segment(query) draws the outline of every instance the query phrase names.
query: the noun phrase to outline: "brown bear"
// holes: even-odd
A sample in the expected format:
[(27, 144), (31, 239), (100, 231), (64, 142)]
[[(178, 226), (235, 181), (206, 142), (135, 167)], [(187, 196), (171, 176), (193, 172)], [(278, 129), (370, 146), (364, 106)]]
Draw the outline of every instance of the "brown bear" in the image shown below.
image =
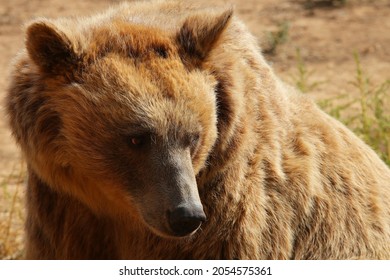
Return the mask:
[(281, 82), (265, 61), (255, 39), (229, 9), (207, 7), (187, 1), (143, 1), (114, 7), (102, 14), (82, 19), (39, 19), (29, 24), (26, 33), (26, 47), (16, 60), (6, 102), (10, 125), (27, 161), (28, 169), (26, 239), (26, 258), (33, 259), (390, 259), (390, 170), (368, 146), (341, 124), (324, 113), (309, 99)]

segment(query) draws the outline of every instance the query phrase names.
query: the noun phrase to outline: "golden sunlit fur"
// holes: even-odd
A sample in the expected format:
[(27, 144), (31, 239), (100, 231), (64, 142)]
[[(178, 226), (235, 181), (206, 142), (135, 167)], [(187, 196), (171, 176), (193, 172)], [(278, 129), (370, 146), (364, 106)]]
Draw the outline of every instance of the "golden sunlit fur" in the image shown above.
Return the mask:
[[(255, 39), (229, 9), (207, 8), (188, 1), (147, 1), (120, 5), (94, 17), (80, 19), (36, 20), (27, 27), (26, 48), (16, 60), (6, 105), (13, 133), (27, 160), (29, 173), (27, 193), (26, 258), (38, 259), (390, 259), (390, 170), (370, 148), (341, 124), (324, 113), (309, 99), (282, 83), (264, 60)], [(195, 233), (183, 238), (170, 238), (164, 223), (166, 201), (170, 201), (169, 186), (176, 183), (170, 176), (178, 173), (196, 177), (197, 190), (192, 195), (196, 201), (198, 193), (207, 219)], [(160, 172), (173, 151), (168, 143), (184, 143), (189, 134), (198, 136), (184, 148), (175, 148), (178, 154), (185, 150), (191, 169), (164, 174)], [(150, 157), (127, 146), (126, 136), (132, 137), (151, 132), (156, 135), (155, 145), (161, 142), (161, 155), (157, 152)]]

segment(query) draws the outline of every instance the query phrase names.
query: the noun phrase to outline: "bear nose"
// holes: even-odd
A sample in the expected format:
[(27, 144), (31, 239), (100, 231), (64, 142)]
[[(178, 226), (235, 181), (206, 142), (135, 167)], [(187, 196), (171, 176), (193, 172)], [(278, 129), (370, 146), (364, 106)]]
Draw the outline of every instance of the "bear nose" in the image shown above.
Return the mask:
[(176, 236), (180, 236), (180, 237), (188, 235), (199, 228), (200, 226), (206, 219), (205, 213), (203, 211), (202, 207), (179, 206), (171, 211), (168, 211), (168, 218), (170, 227)]

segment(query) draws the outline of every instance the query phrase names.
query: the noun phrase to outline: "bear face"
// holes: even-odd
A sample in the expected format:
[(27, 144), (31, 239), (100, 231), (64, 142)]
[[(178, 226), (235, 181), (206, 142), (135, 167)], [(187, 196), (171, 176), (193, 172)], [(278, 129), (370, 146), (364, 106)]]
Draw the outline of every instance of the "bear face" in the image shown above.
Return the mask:
[[(45, 20), (32, 23), (28, 28), (26, 45), (28, 54), (24, 79), (39, 87), (21, 91), (10, 103), (14, 106), (30, 107), (35, 119), (26, 130), (35, 132), (33, 137), (22, 132), (14, 132), (28, 158), (30, 168), (48, 185), (78, 199), (98, 215), (129, 216), (148, 226), (155, 233), (164, 237), (182, 237), (193, 233), (206, 218), (201, 205), (195, 177), (207, 163), (207, 159), (217, 137), (215, 82), (211, 75), (199, 67), (226, 25), (231, 15), (231, 11), (227, 11), (216, 17), (194, 17), (186, 20), (180, 30), (171, 33), (167, 33), (152, 27), (142, 27), (122, 21), (116, 21), (95, 26), (77, 38), (61, 30), (63, 24)], [(36, 98), (32, 105), (19, 103), (22, 98)], [(19, 83), (28, 83), (20, 78)]]

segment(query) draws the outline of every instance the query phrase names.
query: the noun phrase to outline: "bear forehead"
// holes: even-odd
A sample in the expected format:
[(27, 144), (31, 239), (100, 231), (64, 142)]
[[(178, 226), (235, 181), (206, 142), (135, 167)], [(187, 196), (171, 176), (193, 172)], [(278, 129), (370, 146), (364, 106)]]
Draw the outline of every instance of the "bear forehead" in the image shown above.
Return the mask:
[(177, 47), (172, 39), (171, 35), (165, 31), (154, 27), (135, 24), (120, 20), (116, 20), (94, 28), (88, 36), (89, 40), (85, 51), (88, 58), (93, 59), (104, 56), (109, 53), (115, 52), (128, 57), (139, 59), (150, 59), (151, 57), (156, 55), (165, 58), (172, 56), (177, 53)]
[(179, 59), (161, 58), (156, 55), (150, 59), (142, 58), (141, 59), (125, 56), (115, 53), (108, 53), (84, 69), (80, 82), (84, 87), (93, 91), (100, 89), (101, 93), (120, 94), (127, 93), (136, 98), (140, 98), (144, 100), (153, 99), (168, 98), (176, 101), (186, 99), (186, 100), (201, 97), (205, 98), (204, 94), (209, 94), (213, 91), (214, 85), (213, 80), (200, 71), (188, 71)]
[(134, 94), (160, 94), (172, 98), (181, 98), (187, 94), (204, 87), (205, 79), (195, 71), (187, 69), (180, 57), (178, 48), (173, 35), (165, 31), (149, 26), (139, 25), (117, 20), (94, 28), (89, 36), (89, 43), (84, 46), (83, 54), (84, 58), (84, 69), (81, 82), (88, 83), (94, 87), (104, 82), (112, 86), (118, 86), (120, 91), (129, 90)]

